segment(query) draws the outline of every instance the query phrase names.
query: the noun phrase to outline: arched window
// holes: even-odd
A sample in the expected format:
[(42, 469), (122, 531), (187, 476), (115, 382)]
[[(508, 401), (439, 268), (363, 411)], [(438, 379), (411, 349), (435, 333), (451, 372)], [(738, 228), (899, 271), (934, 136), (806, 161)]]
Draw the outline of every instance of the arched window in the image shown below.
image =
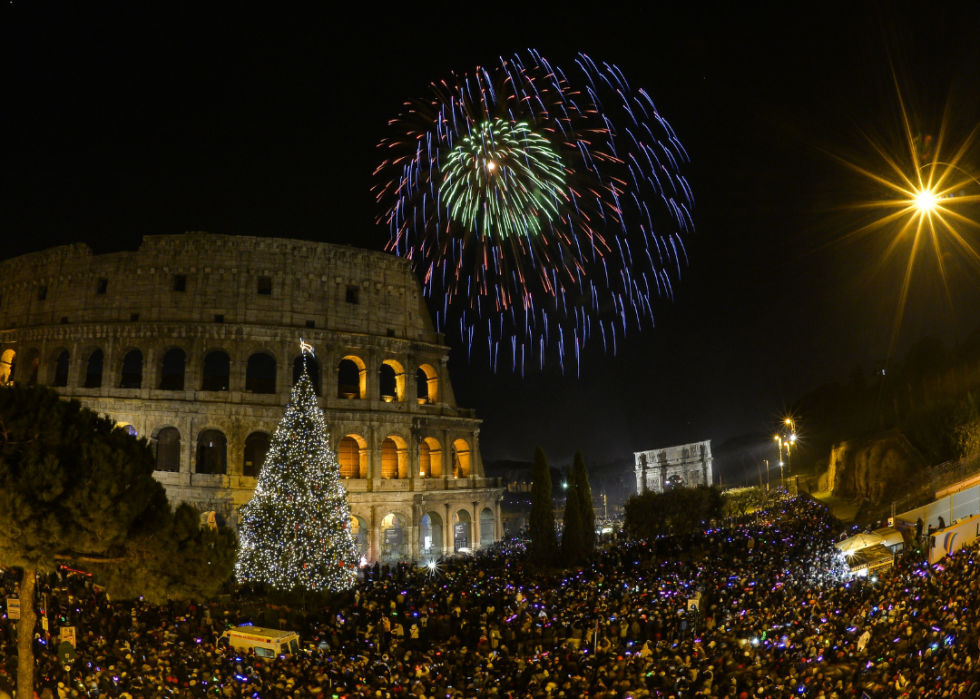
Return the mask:
[(126, 434), (134, 438), (138, 436), (138, 432), (134, 426), (130, 424), (117, 424), (116, 427), (123, 430)]
[(0, 358), (0, 386), (12, 381), (14, 378), (14, 366), (16, 359), (16, 351), (9, 349), (4, 351)]
[[(306, 369), (312, 383), (314, 391), (317, 396), (321, 395), (321, 389), (319, 364), (315, 358), (311, 356), (306, 356)], [(301, 356), (295, 358), (293, 366), (293, 386), (297, 383), (302, 373), (304, 358)]]
[(366, 399), (366, 368), (362, 360), (353, 356), (349, 356), (342, 359), (338, 366), (338, 397), (349, 399)]
[(387, 438), (383, 441), (381, 446), (382, 478), (390, 479), (399, 478), (409, 478), (408, 469), (407, 446), (401, 438), (393, 435)]
[(55, 359), (53, 370), (52, 382), (52, 386), (57, 387), (67, 387), (69, 378), (70, 355), (67, 350), (62, 350)]
[(442, 517), (438, 512), (430, 511), (423, 515), (420, 521), (420, 552), (422, 556), (436, 557), (442, 554), (443, 550), (443, 522)]
[(469, 511), (464, 509), (456, 510), (454, 517), (453, 530), (453, 551), (458, 551), (462, 548), (471, 548), (472, 542), (472, 536), (471, 517)]
[(120, 387), (126, 389), (140, 389), (142, 386), (143, 362), (143, 356), (141, 350), (135, 349), (127, 353), (123, 360), (121, 380)]
[(227, 354), (223, 351), (218, 350), (210, 353), (205, 357), (203, 370), (202, 391), (225, 391), (229, 390), (230, 371), (230, 360)]
[(103, 365), (104, 355), (102, 349), (97, 349), (89, 355), (83, 387), (88, 388), (98, 388), (102, 386)]
[(419, 446), (419, 465), (420, 477), (432, 477), (437, 478), (442, 477), (442, 452), (440, 443), (435, 438), (427, 437), (422, 440)]
[(156, 468), (157, 471), (173, 472), (179, 472), (180, 468), (180, 435), (178, 429), (171, 427), (167, 427), (160, 430), (157, 437)]
[(393, 402), (396, 398), (396, 380), (395, 371), (389, 364), (382, 364), (379, 371), (380, 398), (388, 402)]
[(195, 472), (199, 474), (226, 474), (227, 444), (224, 434), (217, 430), (205, 430), (200, 433), (198, 440), (197, 458), (195, 468)]
[(186, 356), (183, 350), (178, 348), (172, 348), (165, 353), (162, 361), (160, 390), (184, 390)]
[(243, 476), (258, 477), (261, 469), (265, 461), (270, 445), (270, 438), (268, 434), (263, 432), (256, 432), (249, 435), (245, 440), (244, 457)]
[(274, 394), (276, 390), (276, 374), (277, 368), (275, 359), (266, 353), (256, 353), (249, 357), (246, 370), (246, 390), (254, 393), (267, 394)]
[(453, 462), (453, 477), (458, 478), (466, 478), (470, 477), (471, 471), (471, 455), (469, 445), (464, 439), (457, 439), (453, 444), (454, 457)]
[(423, 364), (418, 368), (416, 377), (417, 387), (417, 399), (420, 404), (428, 403), (433, 404), (438, 401), (438, 375), (433, 367), (427, 364)]
[(379, 376), (380, 398), (387, 402), (391, 402), (396, 401), (400, 402), (404, 400), (405, 377), (403, 368), (399, 362), (390, 359), (384, 361), (379, 370)]
[(356, 440), (350, 436), (346, 436), (339, 441), (338, 446), (338, 460), (340, 467), (340, 473), (342, 478), (354, 478), (359, 477), (360, 467), (360, 446)]

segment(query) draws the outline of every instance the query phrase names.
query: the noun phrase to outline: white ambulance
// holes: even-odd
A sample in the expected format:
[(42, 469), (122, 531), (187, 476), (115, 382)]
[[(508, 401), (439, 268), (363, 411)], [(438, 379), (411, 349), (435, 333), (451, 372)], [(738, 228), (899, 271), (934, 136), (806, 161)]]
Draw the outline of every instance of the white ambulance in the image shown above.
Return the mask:
[(227, 644), (234, 648), (246, 651), (252, 649), (258, 657), (271, 658), (281, 655), (296, 654), (299, 650), (299, 636), (293, 632), (250, 626), (240, 626), (229, 630), (222, 634), (218, 641), (219, 645)]

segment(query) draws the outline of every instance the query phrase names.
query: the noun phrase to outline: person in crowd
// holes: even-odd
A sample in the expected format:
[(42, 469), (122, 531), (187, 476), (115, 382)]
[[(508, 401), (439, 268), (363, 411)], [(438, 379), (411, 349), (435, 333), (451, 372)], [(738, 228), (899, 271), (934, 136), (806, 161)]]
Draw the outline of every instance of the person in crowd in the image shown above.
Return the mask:
[[(980, 697), (980, 668), (975, 667), (980, 629), (980, 551), (969, 545), (935, 566), (909, 558), (870, 578), (852, 578), (833, 544), (841, 527), (818, 503), (803, 497), (785, 500), (748, 521), (723, 528), (644, 541), (621, 540), (603, 545), (585, 567), (563, 572), (534, 568), (519, 540), (498, 544), (473, 558), (442, 561), (435, 573), (406, 564), (373, 565), (355, 589), (322, 608), (271, 611), (260, 595), (233, 587), (221, 602), (209, 604), (174, 601), (162, 606), (110, 600), (85, 574), (64, 571), (40, 580), (40, 590), (48, 600), (49, 629), (35, 628), (36, 694), (41, 699), (573, 699), (711, 698), (716, 699), (860, 699), (865, 692), (870, 698), (953, 699)], [(304, 639), (301, 651), (269, 659), (217, 643), (223, 630), (246, 623), (280, 626), (280, 621)], [(0, 619), (0, 694), (13, 694), (17, 660), (12, 621)], [(77, 658), (68, 668), (59, 664), (56, 649), (60, 625), (77, 628)], [(14, 591), (14, 572), (5, 570), (0, 598)], [(700, 591), (700, 609), (689, 612), (687, 601)]]

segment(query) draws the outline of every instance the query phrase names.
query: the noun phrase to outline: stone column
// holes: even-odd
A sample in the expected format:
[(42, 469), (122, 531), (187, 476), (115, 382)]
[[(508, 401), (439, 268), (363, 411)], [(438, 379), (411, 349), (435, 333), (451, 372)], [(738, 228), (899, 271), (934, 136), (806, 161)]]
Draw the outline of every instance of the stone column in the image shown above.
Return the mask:
[(445, 514), (443, 530), (443, 555), (450, 555), (453, 551), (453, 523), (451, 519), (450, 507), (450, 503), (446, 502), (445, 505)]
[(480, 534), (480, 521), (479, 502), (472, 502), (473, 508), (473, 513), (471, 527), (471, 536), (472, 548), (479, 549), (482, 541)]
[(369, 555), (368, 557), (370, 561), (377, 561), (380, 557), (380, 522), (378, 517), (377, 506), (373, 505), (370, 507), (371, 513), (369, 527), (370, 527), (369, 542)]
[(503, 539), (504, 531), (503, 533), (501, 510), (501, 504), (500, 499), (494, 502), (495, 536), (495, 542)]

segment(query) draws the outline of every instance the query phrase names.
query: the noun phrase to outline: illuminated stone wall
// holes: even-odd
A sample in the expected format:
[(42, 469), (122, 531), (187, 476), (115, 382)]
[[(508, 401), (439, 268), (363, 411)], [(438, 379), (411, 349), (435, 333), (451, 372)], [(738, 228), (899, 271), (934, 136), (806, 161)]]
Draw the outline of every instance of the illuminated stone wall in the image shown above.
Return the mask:
[(701, 442), (639, 452), (635, 453), (635, 470), (638, 492), (662, 492), (670, 485), (689, 487), (704, 484), (713, 484), (713, 458), (711, 452), (710, 440)]
[[(54, 248), (0, 263), (0, 380), (34, 381), (48, 385), (131, 428), (154, 444), (164, 429), (176, 430), (179, 438), (177, 470), (156, 472), (171, 498), (220, 512), (235, 523), (238, 508), (248, 500), (257, 479), (247, 474), (246, 443), (251, 435), (271, 435), (288, 401), (301, 337), (315, 347), (322, 405), (335, 449), (348, 437), (346, 457), (358, 463), (346, 484), (366, 557), (416, 557), (425, 535), (431, 540), (430, 555), (453, 547), (453, 523), (466, 521), (472, 548), (501, 537), (497, 479), (485, 479), (479, 445), (479, 423), (473, 411), (456, 407), (447, 369), (448, 349), (433, 328), (417, 282), (406, 260), (382, 253), (302, 241), (189, 233), (184, 235), (145, 237), (139, 251), (95, 256), (85, 244)], [(202, 443), (218, 432), (226, 441), (224, 473), (201, 473)], [(182, 387), (175, 385), (172, 350), (184, 355)], [(386, 545), (383, 521), (404, 530)], [(217, 356), (228, 375), (215, 378), (212, 361)], [(268, 369), (261, 377), (249, 371), (260, 364)], [(139, 375), (133, 373), (137, 354), (141, 360)]]

